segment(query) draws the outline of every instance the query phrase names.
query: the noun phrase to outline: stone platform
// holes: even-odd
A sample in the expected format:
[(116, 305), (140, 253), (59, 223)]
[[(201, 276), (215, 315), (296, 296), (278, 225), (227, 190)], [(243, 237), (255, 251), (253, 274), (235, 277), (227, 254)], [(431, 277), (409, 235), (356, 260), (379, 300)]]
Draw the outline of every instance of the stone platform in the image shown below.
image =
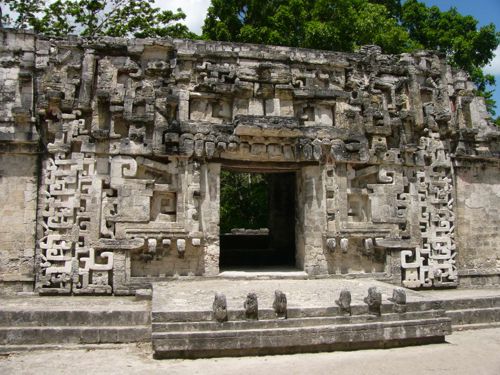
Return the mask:
[(149, 342), (151, 337), (151, 322), (150, 317), (151, 301), (139, 301), (132, 297), (63, 296), (57, 297), (23, 296), (21, 297), (3, 297), (0, 309), (0, 353), (6, 353), (26, 350), (43, 349), (60, 349), (76, 345), (92, 346), (138, 342)]
[[(407, 298), (406, 313), (393, 312), (394, 304), (387, 299), (392, 296), (393, 285), (369, 279), (298, 279), (301, 275), (292, 275), (295, 279), (283, 274), (268, 273), (245, 275), (229, 273), (224, 277), (210, 279), (192, 278), (153, 283), (153, 301), (139, 300), (135, 297), (120, 297), (72, 296), (45, 297), (35, 296), (3, 297), (0, 306), (0, 353), (45, 349), (63, 349), (78, 346), (94, 349), (123, 343), (152, 342), (156, 358), (184, 357), (188, 358), (342, 350), (365, 348), (380, 348), (442, 341), (454, 330), (500, 327), (500, 289), (463, 289), (406, 291)], [(382, 313), (380, 317), (369, 313), (363, 300), (371, 286), (376, 286), (382, 293)], [(215, 292), (224, 293), (227, 299), (228, 321), (221, 324), (213, 320), (212, 305)], [(249, 291), (258, 294), (259, 320), (245, 320), (243, 304)], [(272, 306), (276, 288), (287, 294), (288, 312), (287, 319), (277, 319)], [(352, 316), (341, 314), (335, 302), (343, 288), (350, 290), (352, 297)]]
[[(451, 333), (451, 318), (447, 316), (440, 302), (429, 293), (407, 290), (406, 313), (393, 312), (393, 303), (388, 301), (395, 287), (389, 284), (372, 280), (323, 279), (295, 280), (285, 279), (256, 280), (212, 279), (200, 281), (181, 281), (155, 284), (153, 291), (152, 320), (152, 339), (155, 358), (170, 358), (179, 357), (188, 358), (271, 354), (336, 350), (348, 350), (362, 348), (381, 348), (444, 341), (444, 337)], [(370, 314), (367, 305), (363, 300), (369, 287), (374, 286), (382, 293), (382, 316)], [(221, 323), (214, 321), (212, 307), (215, 293), (224, 293), (227, 301), (228, 321)], [(277, 319), (273, 307), (274, 292), (277, 288), (286, 294), (288, 303), (287, 319)], [(249, 292), (258, 294), (259, 320), (246, 320), (243, 304)], [(342, 314), (335, 302), (343, 288), (351, 291), (352, 301), (351, 316)]]

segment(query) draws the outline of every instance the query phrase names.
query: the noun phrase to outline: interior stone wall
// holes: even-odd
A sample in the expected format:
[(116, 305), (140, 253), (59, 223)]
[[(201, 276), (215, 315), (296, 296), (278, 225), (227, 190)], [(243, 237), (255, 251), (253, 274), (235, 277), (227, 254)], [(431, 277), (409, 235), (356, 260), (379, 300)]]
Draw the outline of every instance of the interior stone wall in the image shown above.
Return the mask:
[(500, 283), (500, 255), (498, 238), (500, 231), (500, 208), (498, 204), (500, 200), (500, 176), (497, 163), (491, 163), (466, 162), (456, 169), (457, 187), (457, 221), (458, 225), (457, 232), (457, 245), (460, 250), (457, 256), (457, 262), (460, 266), (460, 285), (483, 285)]
[(278, 257), (282, 259), (279, 263), (293, 265), (295, 262), (295, 252), (296, 200), (296, 178), (295, 173), (278, 173), (268, 175), (269, 191), (269, 218), (268, 218), (270, 238), (270, 248), (274, 250)]
[[(296, 185), (295, 214), (296, 266), (311, 275), (370, 275), (412, 288), (457, 286), (462, 275), (465, 285), (477, 277), (492, 283), (498, 270), (497, 227), (500, 132), (493, 124), (468, 75), (447, 65), (444, 56), (427, 51), (385, 56), (377, 46), (366, 46), (353, 54), (256, 45), (167, 39), (77, 38), (53, 38), (5, 29), (0, 30), (0, 134), (2, 221), (0, 280), (20, 290), (33, 283), (40, 294), (130, 294), (155, 279), (176, 276), (211, 276), (219, 274), (220, 243), (219, 238), (220, 165), (272, 172), (295, 172)], [(489, 220), (479, 228), (475, 222), (483, 216)], [(32, 229), (36, 210), (36, 232)]]

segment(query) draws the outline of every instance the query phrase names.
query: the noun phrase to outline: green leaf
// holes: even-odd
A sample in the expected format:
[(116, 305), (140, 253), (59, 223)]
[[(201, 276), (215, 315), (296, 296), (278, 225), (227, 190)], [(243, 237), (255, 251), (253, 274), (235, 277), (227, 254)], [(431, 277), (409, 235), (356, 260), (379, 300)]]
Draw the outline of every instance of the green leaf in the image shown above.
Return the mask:
[(33, 0), (6, 0), (5, 2), (9, 10), (18, 16), (14, 19), (3, 18), (10, 22), (9, 26), (21, 29), (32, 29), (36, 32), (56, 36), (63, 36), (75, 33), (84, 36), (95, 36), (104, 35), (120, 37), (157, 37), (198, 38), (182, 22), (186, 16), (179, 8), (176, 12), (164, 10), (154, 6), (154, 0), (112, 0), (108, 1), (102, 0), (57, 0), (53, 1)]

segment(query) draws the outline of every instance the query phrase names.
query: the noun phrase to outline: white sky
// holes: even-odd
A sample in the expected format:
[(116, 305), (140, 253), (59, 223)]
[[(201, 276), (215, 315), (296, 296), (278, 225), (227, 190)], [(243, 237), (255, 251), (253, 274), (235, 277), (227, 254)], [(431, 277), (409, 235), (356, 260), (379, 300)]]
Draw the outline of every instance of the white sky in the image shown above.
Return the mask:
[(191, 31), (197, 34), (201, 34), (201, 30), (207, 11), (208, 7), (210, 4), (210, 0), (155, 0), (157, 6), (163, 9), (174, 10), (181, 8), (186, 15), (185, 23)]
[[(490, 65), (486, 66), (484, 69), (485, 73), (493, 74), (494, 75), (499, 76), (500, 74), (500, 45), (495, 51), (495, 57), (492, 61)], [(496, 84), (500, 84), (500, 79), (498, 83)]]

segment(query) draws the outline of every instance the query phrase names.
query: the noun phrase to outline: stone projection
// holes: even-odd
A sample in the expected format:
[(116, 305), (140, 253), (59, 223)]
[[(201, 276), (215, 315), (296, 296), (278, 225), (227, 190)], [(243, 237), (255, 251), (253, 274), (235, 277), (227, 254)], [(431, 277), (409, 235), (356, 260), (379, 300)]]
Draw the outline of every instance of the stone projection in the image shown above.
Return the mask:
[(460, 278), (487, 275), (490, 281), (499, 281), (499, 248), (473, 240), (473, 222), (487, 223), (489, 243), (499, 243), (500, 180), (484, 176), (486, 172), (499, 176), (500, 132), (492, 125), (482, 99), (475, 96), (473, 86), (464, 73), (447, 65), (443, 56), (430, 52), (396, 55), (383, 55), (378, 47), (368, 46), (353, 54), (279, 47), (168, 39), (68, 38), (56, 39), (3, 29), (0, 62), (0, 103), (1, 211), (2, 233), (13, 233), (18, 239), (2, 235), (1, 282), (17, 291), (33, 283), (40, 294), (131, 294), (146, 283), (171, 276), (211, 276), (219, 274), (220, 242), (219, 243), (220, 168), (254, 172), (294, 174), (290, 206), (294, 206), (295, 266), (311, 275), (369, 275), (411, 288), (457, 286)]

